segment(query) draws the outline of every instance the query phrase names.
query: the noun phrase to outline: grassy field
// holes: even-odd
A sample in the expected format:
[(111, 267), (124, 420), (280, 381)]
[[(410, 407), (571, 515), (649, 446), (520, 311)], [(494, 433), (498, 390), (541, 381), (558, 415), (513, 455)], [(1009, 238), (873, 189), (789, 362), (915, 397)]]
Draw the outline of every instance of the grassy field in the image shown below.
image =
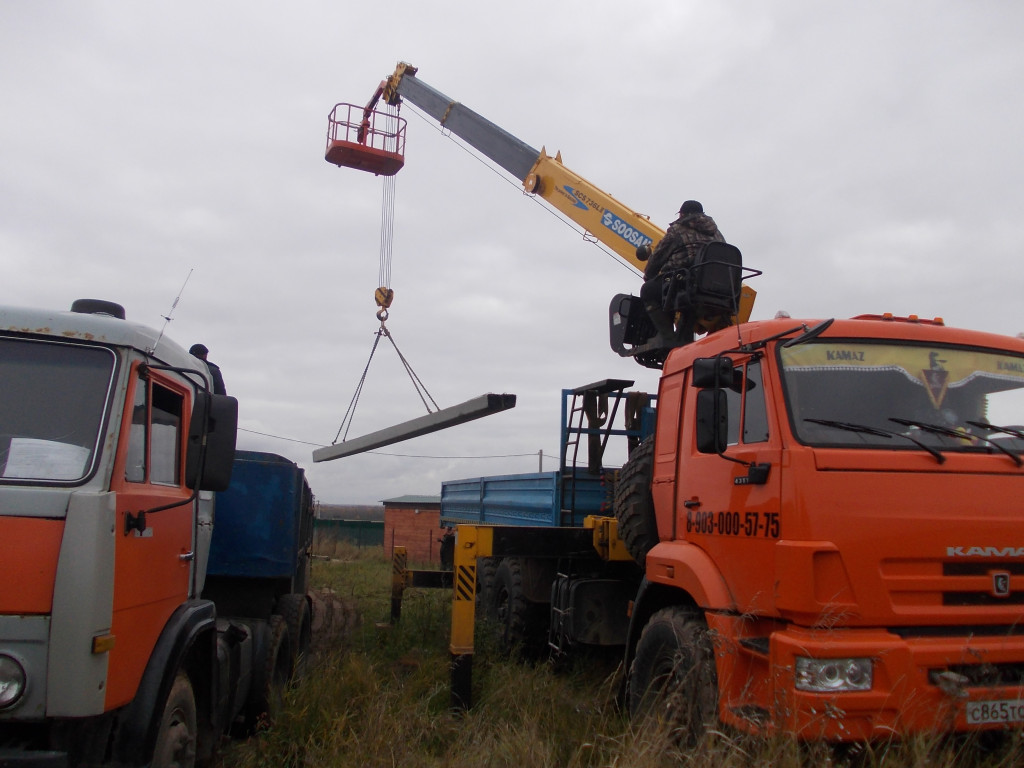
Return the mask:
[(254, 768), (286, 766), (344, 767), (418, 766), (552, 768), (691, 766), (695, 768), (782, 767), (844, 765), (886, 768), (977, 766), (1006, 768), (1024, 764), (1024, 749), (1018, 732), (995, 749), (984, 750), (975, 741), (916, 739), (897, 744), (864, 746), (838, 754), (823, 746), (799, 745), (788, 739), (759, 740), (712, 732), (695, 750), (674, 746), (670, 734), (632, 726), (614, 705), (617, 676), (614, 659), (595, 659), (558, 671), (546, 663), (525, 664), (501, 659), (496, 649), (479, 640), (474, 667), (474, 707), (467, 713), (450, 712), (448, 671), (449, 593), (445, 590), (408, 590), (398, 626), (387, 627), (390, 603), (390, 565), (377, 550), (352, 550), (342, 560), (314, 565), (314, 586), (329, 588), (358, 619), (318, 650), (305, 679), (286, 693), (283, 709), (249, 741), (231, 744), (223, 758), (224, 768)]

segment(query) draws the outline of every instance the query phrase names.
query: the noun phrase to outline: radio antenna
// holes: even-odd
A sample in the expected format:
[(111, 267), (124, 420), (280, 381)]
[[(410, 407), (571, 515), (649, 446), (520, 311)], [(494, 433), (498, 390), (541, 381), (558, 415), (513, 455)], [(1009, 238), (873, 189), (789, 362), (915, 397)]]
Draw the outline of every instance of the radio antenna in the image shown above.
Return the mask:
[(156, 340), (153, 345), (153, 349), (149, 350), (152, 354), (164, 334), (167, 326), (172, 320), (173, 314), (192, 274), (195, 268), (190, 268), (183, 284), (172, 304), (170, 309), (166, 315), (161, 315), (165, 321)]

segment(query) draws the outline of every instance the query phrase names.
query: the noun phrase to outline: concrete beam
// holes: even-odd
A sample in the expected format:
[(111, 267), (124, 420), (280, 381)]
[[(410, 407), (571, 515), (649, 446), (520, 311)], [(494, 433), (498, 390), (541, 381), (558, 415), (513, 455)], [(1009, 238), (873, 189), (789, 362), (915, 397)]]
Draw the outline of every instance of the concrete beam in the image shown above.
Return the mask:
[(516, 405), (516, 394), (485, 394), (461, 404), (437, 411), (421, 417), (338, 444), (317, 449), (313, 453), (313, 462), (328, 461), (364, 452), (451, 427), (512, 408)]

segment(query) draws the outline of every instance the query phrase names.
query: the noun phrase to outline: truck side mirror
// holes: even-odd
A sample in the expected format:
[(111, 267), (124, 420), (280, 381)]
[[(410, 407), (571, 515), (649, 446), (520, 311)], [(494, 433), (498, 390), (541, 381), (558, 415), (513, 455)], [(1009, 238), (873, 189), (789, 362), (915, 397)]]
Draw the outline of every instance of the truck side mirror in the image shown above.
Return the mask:
[(733, 360), (725, 355), (711, 358), (699, 358), (694, 361), (692, 368), (691, 385), (696, 388), (706, 388), (710, 387), (717, 388), (731, 386), (733, 382)]
[(697, 391), (696, 412), (696, 443), (697, 449), (700, 453), (717, 454), (723, 453), (727, 446), (728, 436), (728, 411), (727, 396), (725, 390), (720, 388), (708, 388)]
[(234, 459), (237, 429), (238, 402), (234, 397), (203, 392), (197, 392), (190, 425), (186, 463), (186, 485), (191, 489), (220, 492), (227, 490), (230, 482)]

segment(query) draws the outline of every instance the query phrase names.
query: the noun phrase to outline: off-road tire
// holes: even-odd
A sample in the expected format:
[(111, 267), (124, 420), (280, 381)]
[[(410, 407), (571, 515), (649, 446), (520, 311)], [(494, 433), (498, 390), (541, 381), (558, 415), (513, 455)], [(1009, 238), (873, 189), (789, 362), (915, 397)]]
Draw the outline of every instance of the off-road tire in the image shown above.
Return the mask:
[(499, 648), (505, 655), (532, 657), (537, 656), (544, 646), (547, 635), (547, 605), (535, 603), (528, 599), (524, 588), (523, 559), (516, 557), (507, 557), (501, 559), (496, 571), (491, 603), (487, 614), (497, 634)]
[(448, 529), (439, 540), (439, 559), (442, 571), (452, 571), (454, 568), (454, 562), (456, 538), (455, 533)]
[(654, 451), (654, 436), (650, 435), (632, 453), (620, 472), (615, 487), (613, 510), (618, 523), (618, 533), (631, 556), (643, 569), (647, 554), (659, 541), (656, 519), (651, 491)]
[(287, 624), (283, 617), (275, 614), (271, 616), (262, 632), (262, 642), (256, 643), (252, 684), (246, 710), (246, 725), (250, 731), (256, 730), (263, 724), (269, 724), (280, 709), (283, 698), (283, 693), (292, 675), (292, 655)]
[(477, 559), (477, 607), (478, 615), (485, 620), (494, 620), (494, 594), (497, 570), (500, 563), (500, 558), (489, 557)]
[(695, 745), (707, 730), (718, 723), (718, 687), (713, 644), (710, 632), (701, 613), (695, 609), (674, 606), (657, 611), (646, 624), (638, 642), (627, 680), (626, 700), (631, 718), (638, 722), (652, 720), (659, 726), (669, 727), (686, 744)]
[(306, 670), (308, 656), (312, 641), (312, 618), (309, 600), (304, 594), (292, 593), (283, 595), (278, 600), (274, 612), (283, 618), (287, 626), (289, 642), (292, 655), (292, 680), (301, 679)]
[(150, 764), (152, 768), (195, 768), (198, 739), (198, 717), (195, 696), (189, 677), (183, 672), (179, 671), (176, 675), (162, 712), (152, 759)]

